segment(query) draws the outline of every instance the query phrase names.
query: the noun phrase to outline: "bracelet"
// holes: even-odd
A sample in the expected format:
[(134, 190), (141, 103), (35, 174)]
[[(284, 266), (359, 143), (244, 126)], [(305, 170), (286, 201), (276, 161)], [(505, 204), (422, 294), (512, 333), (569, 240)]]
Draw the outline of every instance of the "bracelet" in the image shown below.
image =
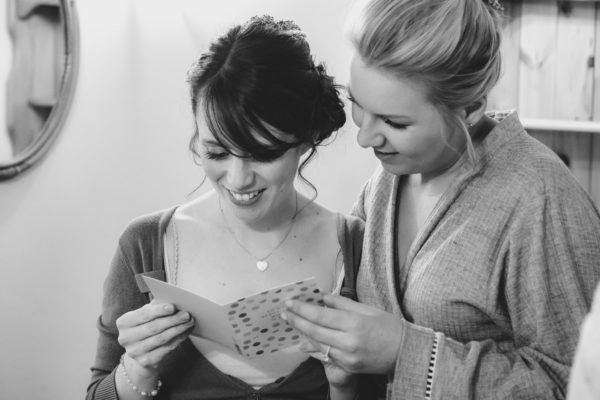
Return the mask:
[(124, 358), (124, 353), (120, 359), (120, 364), (122, 368), (123, 373), (130, 387), (134, 391), (139, 395), (145, 397), (153, 397), (157, 396), (159, 391), (162, 386), (162, 380), (158, 379), (155, 389), (149, 392), (143, 391), (139, 391), (137, 386), (133, 383), (128, 374), (125, 367)]

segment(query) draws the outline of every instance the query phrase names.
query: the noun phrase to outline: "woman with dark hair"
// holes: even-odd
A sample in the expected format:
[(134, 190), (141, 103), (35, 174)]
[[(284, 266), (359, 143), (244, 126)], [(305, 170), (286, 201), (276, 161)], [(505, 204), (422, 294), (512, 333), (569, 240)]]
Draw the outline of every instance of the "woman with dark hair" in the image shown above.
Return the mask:
[(365, 238), (357, 283), (358, 303), (336, 296), (324, 296), (327, 309), (292, 300), (285, 315), (293, 325), (310, 337), (317, 351), (328, 352), (330, 363), (350, 373), (382, 374), (382, 395), (392, 399), (563, 399), (581, 323), (590, 306), (594, 288), (600, 278), (600, 215), (588, 195), (555, 153), (527, 134), (515, 112), (486, 112), (486, 98), (501, 73), (500, 46), (501, 6), (497, 0), (365, 0), (350, 21), (350, 33), (355, 52), (350, 68), (349, 96), (360, 145), (373, 151), (382, 166), (365, 185), (353, 213), (365, 220)]
[(122, 235), (105, 284), (102, 314), (98, 322), (100, 336), (87, 399), (133, 399), (156, 396), (171, 399), (297, 399), (344, 398), (347, 381), (334, 378), (329, 386), (321, 361), (308, 356), (295, 345), (256, 359), (248, 359), (214, 341), (190, 335), (195, 323), (186, 310), (178, 310), (172, 305), (148, 301), (142, 275), (155, 277), (218, 302), (236, 299), (314, 275), (322, 291), (338, 293), (343, 285), (345, 268), (353, 269), (358, 261), (362, 239), (362, 221), (330, 211), (299, 193), (294, 185), (295, 179), (318, 146), (345, 123), (345, 113), (335, 84), (322, 65), (315, 64), (304, 36), (291, 21), (277, 21), (265, 16), (235, 27), (216, 40), (192, 68), (189, 74), (195, 131), (189, 146), (215, 190), (187, 203), (135, 219)]

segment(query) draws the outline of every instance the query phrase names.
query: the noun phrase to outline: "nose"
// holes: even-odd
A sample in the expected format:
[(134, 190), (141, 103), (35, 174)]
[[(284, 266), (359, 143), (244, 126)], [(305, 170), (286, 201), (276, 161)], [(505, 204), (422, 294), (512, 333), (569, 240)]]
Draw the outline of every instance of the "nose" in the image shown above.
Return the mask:
[(383, 146), (385, 143), (385, 136), (381, 133), (377, 118), (373, 116), (366, 113), (363, 113), (359, 126), (359, 130), (357, 136), (357, 141), (360, 146), (364, 148), (368, 148), (370, 147), (375, 148)]
[(230, 162), (227, 169), (227, 184), (230, 189), (238, 191), (242, 191), (246, 188), (250, 187), (253, 183), (254, 173), (252, 166), (252, 160), (240, 157), (232, 156), (230, 158)]

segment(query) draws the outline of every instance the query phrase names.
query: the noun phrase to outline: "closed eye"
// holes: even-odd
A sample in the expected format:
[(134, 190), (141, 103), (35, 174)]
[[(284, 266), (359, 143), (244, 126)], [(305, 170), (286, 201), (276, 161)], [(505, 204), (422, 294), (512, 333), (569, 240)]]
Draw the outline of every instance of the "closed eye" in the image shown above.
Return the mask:
[[(409, 124), (402, 123), (398, 123), (393, 121), (388, 118), (383, 117), (385, 116), (380, 116), (380, 117), (386, 124), (394, 129), (403, 130), (407, 128)], [(348, 94), (347, 97), (348, 100), (353, 103), (354, 106), (361, 108), (361, 106), (359, 105), (351, 94)]]
[(222, 160), (230, 156), (230, 153), (226, 152), (221, 152), (205, 151), (204, 154), (207, 159), (214, 160)]
[(399, 123), (394, 122), (389, 119), (384, 119), (384, 122), (391, 127), (395, 129), (403, 130), (407, 128), (408, 126), (407, 124)]

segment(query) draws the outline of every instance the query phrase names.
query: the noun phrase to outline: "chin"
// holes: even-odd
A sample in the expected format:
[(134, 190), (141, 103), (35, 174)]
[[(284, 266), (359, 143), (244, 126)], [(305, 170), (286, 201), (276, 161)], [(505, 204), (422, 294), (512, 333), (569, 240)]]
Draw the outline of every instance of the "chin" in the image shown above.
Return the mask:
[(399, 176), (414, 173), (411, 169), (404, 166), (393, 164), (392, 164), (381, 162), (380, 164), (385, 171), (391, 174)]

